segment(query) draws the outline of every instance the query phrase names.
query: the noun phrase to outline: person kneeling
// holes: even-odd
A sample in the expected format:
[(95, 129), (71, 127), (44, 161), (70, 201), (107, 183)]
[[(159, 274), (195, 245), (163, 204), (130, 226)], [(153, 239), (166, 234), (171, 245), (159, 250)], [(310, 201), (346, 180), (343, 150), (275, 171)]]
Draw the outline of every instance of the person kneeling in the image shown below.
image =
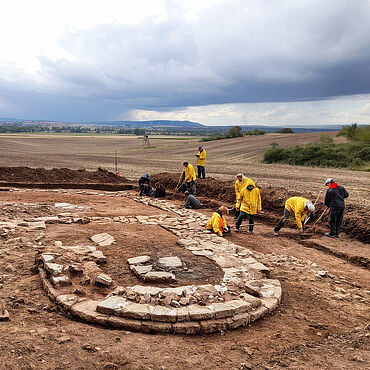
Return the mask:
[(230, 228), (227, 224), (225, 217), (223, 215), (224, 213), (228, 214), (228, 210), (225, 206), (221, 206), (217, 211), (213, 212), (212, 216), (210, 220), (206, 226), (207, 229), (212, 231), (218, 235), (222, 237), (224, 233), (230, 233)]
[(249, 218), (249, 232), (253, 234), (254, 222), (254, 215), (262, 212), (261, 199), (260, 190), (255, 186), (250, 184), (240, 192), (237, 200), (236, 209), (239, 213), (236, 223), (235, 232), (239, 232), (239, 229), (243, 220), (248, 216)]
[(202, 208), (203, 204), (193, 195), (188, 193), (190, 192), (186, 191), (185, 192), (184, 194), (186, 198), (186, 201), (184, 205), (184, 208), (191, 209), (198, 209)]

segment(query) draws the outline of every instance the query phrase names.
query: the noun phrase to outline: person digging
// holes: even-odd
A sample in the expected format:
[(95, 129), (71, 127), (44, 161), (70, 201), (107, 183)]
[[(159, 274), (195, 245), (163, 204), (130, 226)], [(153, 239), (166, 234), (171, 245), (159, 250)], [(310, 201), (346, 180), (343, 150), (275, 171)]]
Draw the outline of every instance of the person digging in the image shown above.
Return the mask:
[(258, 213), (262, 213), (262, 209), (261, 200), (260, 190), (256, 187), (250, 183), (246, 188), (242, 189), (239, 195), (236, 206), (236, 211), (239, 211), (239, 215), (236, 222), (235, 229), (235, 233), (239, 232), (240, 227), (243, 221), (248, 215), (249, 219), (249, 232), (253, 234), (254, 222), (254, 216)]
[(224, 233), (229, 233), (231, 232), (230, 228), (227, 224), (226, 220), (224, 216), (225, 213), (228, 214), (228, 208), (224, 206), (220, 206), (217, 211), (213, 212), (211, 218), (206, 226), (206, 229), (210, 230), (217, 234), (217, 235), (222, 237)]
[(185, 168), (180, 179), (180, 184), (182, 184), (178, 186), (176, 190), (179, 191), (183, 192), (187, 191), (191, 194), (195, 196), (196, 194), (196, 187), (195, 183), (196, 177), (194, 167), (186, 161), (182, 163)]
[(292, 213), (294, 214), (299, 233), (303, 233), (304, 231), (303, 227), (303, 223), (306, 217), (309, 212), (313, 213), (315, 210), (315, 206), (311, 201), (306, 199), (302, 197), (290, 197), (285, 203), (285, 207), (283, 216), (276, 225), (274, 229), (274, 236), (278, 236), (280, 230), (288, 219)]
[(330, 237), (334, 237), (339, 238), (339, 233), (340, 227), (342, 223), (345, 206), (344, 199), (348, 197), (349, 195), (346, 189), (342, 186), (338, 185), (333, 179), (330, 178), (325, 181), (325, 185), (328, 186), (325, 196), (324, 202), (325, 206), (330, 209), (330, 219), (329, 224), (330, 228), (330, 232), (325, 233), (325, 236)]

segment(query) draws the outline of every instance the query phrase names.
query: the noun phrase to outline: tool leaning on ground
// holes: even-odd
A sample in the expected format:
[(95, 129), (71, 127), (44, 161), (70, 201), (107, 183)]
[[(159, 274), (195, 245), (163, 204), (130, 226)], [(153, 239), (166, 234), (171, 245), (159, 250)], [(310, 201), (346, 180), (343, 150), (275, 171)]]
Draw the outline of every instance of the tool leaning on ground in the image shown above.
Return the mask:
[(180, 176), (179, 180), (175, 189), (175, 192), (178, 192), (180, 187), (183, 185), (183, 181), (182, 181), (184, 176), (184, 172), (182, 172)]
[[(302, 226), (303, 226), (303, 232), (305, 232), (305, 227), (308, 222), (311, 218), (313, 214), (311, 213), (309, 213), (305, 218), (305, 219)], [(317, 203), (319, 199), (319, 198), (323, 191), (324, 190), (320, 190), (320, 191), (314, 203), (315, 208)], [(313, 229), (313, 226), (312, 227)], [(314, 233), (314, 230), (313, 231)]]

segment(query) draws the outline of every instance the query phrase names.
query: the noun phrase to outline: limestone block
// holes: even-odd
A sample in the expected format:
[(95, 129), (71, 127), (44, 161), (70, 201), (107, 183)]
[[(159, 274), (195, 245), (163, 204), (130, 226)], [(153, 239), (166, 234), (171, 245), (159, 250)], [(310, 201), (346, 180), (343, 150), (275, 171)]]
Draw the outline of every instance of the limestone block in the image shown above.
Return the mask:
[(151, 271), (143, 275), (144, 281), (155, 282), (172, 282), (176, 281), (175, 275), (169, 272), (155, 271)]
[(262, 264), (263, 263), (257, 262), (256, 263), (250, 264), (248, 265), (250, 269), (252, 269), (262, 273), (268, 274), (270, 272), (269, 268)]
[(63, 269), (63, 265), (58, 264), (56, 263), (48, 262), (44, 264), (45, 269), (51, 274), (54, 275), (58, 275), (62, 273)]
[(68, 276), (64, 275), (60, 275), (62, 276), (52, 276), (51, 279), (52, 284), (56, 287), (60, 287), (67, 286), (72, 284)]
[(139, 256), (131, 258), (130, 257), (127, 261), (129, 265), (133, 265), (142, 264), (150, 261), (150, 256), (144, 255), (143, 256)]
[(145, 332), (152, 333), (171, 333), (172, 331), (172, 327), (171, 323), (162, 322), (144, 321), (142, 323), (142, 330)]
[(232, 300), (226, 302), (233, 307), (234, 307), (235, 313), (236, 314), (241, 314), (249, 311), (252, 310), (252, 304), (248, 302), (241, 300)]
[(159, 305), (155, 306), (151, 313), (151, 318), (153, 321), (170, 322), (176, 322), (177, 315), (177, 311), (175, 309), (171, 309), (163, 306), (157, 306)]
[(202, 306), (195, 304), (191, 305), (189, 305), (188, 308), (190, 320), (205, 320), (210, 319), (214, 317), (213, 312), (210, 308)]
[(231, 318), (232, 322), (226, 327), (229, 329), (235, 329), (239, 327), (243, 327), (248, 325), (250, 322), (251, 317), (249, 313), (242, 313), (240, 314), (235, 315)]
[(181, 334), (197, 334), (200, 332), (201, 328), (199, 322), (193, 321), (189, 321), (187, 322), (180, 322), (172, 324), (172, 328), (174, 333)]
[(145, 274), (151, 271), (153, 267), (152, 265), (130, 265), (130, 269), (137, 275), (140, 276)]
[(65, 310), (67, 310), (79, 301), (79, 297), (77, 295), (73, 294), (63, 294), (55, 297), (55, 302)]
[(151, 319), (151, 315), (149, 307), (150, 306), (146, 304), (130, 303), (129, 305), (125, 306), (121, 314), (124, 317), (143, 320), (149, 320)]
[(91, 252), (91, 256), (96, 263), (106, 263), (106, 258), (102, 252), (98, 250)]
[(108, 246), (112, 245), (115, 241), (115, 240), (110, 234), (106, 233), (100, 233), (102, 234), (98, 234), (91, 236), (91, 240), (93, 241), (100, 246)]
[(110, 315), (119, 315), (119, 312), (122, 311), (125, 306), (129, 304), (129, 302), (124, 298), (122, 297), (112, 296), (110, 297), (109, 297), (103, 301), (98, 303), (97, 308), (98, 312)]
[(264, 306), (260, 306), (260, 307), (254, 310), (249, 312), (250, 316), (250, 322), (256, 321), (258, 319), (264, 315), (268, 312), (268, 309)]
[(53, 262), (54, 260), (54, 256), (46, 254), (42, 254), (40, 257), (40, 261), (41, 259), (44, 263)]
[(102, 273), (98, 275), (97, 276), (95, 280), (95, 284), (100, 284), (105, 286), (109, 286), (111, 285), (113, 281), (111, 277), (109, 275)]
[(141, 331), (142, 329), (142, 321), (138, 320), (134, 320), (121, 317), (114, 316), (110, 316), (108, 321), (107, 322), (108, 325), (112, 327), (126, 330), (135, 331)]
[(269, 297), (271, 298), (261, 298), (261, 302), (263, 306), (264, 306), (269, 310), (267, 311), (271, 312), (277, 307), (279, 302), (277, 298), (273, 297)]
[(178, 307), (180, 308), (176, 308), (176, 312), (177, 320), (178, 322), (189, 321), (190, 319), (188, 307)]
[(147, 294), (151, 296), (155, 296), (159, 294), (163, 290), (162, 288), (147, 286), (138, 285), (131, 287), (131, 290), (140, 295), (144, 295)]
[(171, 257), (162, 257), (158, 259), (158, 262), (162, 267), (170, 269), (175, 268), (180, 268), (182, 267), (182, 263), (179, 257), (175, 256)]
[(213, 303), (210, 305), (206, 307), (210, 308), (213, 312), (215, 320), (216, 319), (229, 317), (233, 316), (235, 312), (235, 308), (231, 305), (227, 303)]
[(204, 320), (200, 321), (201, 331), (203, 333), (211, 333), (223, 331), (226, 331), (228, 326), (232, 323), (232, 319), (228, 318), (228, 319), (208, 320)]

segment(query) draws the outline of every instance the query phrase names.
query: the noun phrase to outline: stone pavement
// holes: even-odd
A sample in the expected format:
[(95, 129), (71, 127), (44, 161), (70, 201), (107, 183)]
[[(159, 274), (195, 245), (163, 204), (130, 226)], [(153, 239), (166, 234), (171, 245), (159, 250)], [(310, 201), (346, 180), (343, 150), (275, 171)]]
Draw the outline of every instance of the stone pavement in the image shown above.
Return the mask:
[[(84, 321), (112, 327), (145, 332), (192, 334), (217, 332), (245, 326), (274, 310), (280, 302), (282, 294), (281, 284), (278, 280), (269, 278), (269, 269), (257, 260), (253, 251), (235, 244), (208, 231), (204, 227), (208, 220), (206, 216), (193, 210), (180, 209), (169, 201), (144, 197), (140, 198), (129, 192), (106, 193), (87, 191), (77, 192), (94, 196), (126, 197), (169, 213), (147, 216), (92, 217), (84, 221), (108, 224), (114, 222), (132, 224), (157, 225), (180, 237), (176, 244), (197, 256), (202, 256), (211, 260), (223, 270), (223, 279), (216, 285), (209, 284), (162, 288), (145, 285), (138, 285), (130, 287), (117, 286), (113, 276), (106, 275), (98, 265), (110, 261), (94, 246), (65, 246), (58, 241), (38, 258), (38, 270), (45, 290), (50, 298), (67, 314)], [(3, 226), (10, 228), (21, 227), (44, 229), (50, 223), (81, 223), (82, 218), (75, 214), (65, 213), (45, 220), (30, 220), (27, 224), (13, 222)], [(102, 300), (78, 295), (76, 291), (68, 291), (71, 281), (77, 281), (83, 284), (94, 284), (112, 291)], [(150, 256), (138, 256), (128, 260), (131, 270), (139, 276), (146, 275), (144, 281), (150, 281), (151, 275), (160, 273), (149, 268)], [(159, 259), (158, 264), (163, 266), (163, 281), (173, 281), (176, 277), (176, 268), (181, 268), (182, 262), (176, 255)], [(96, 235), (91, 238), (97, 245), (109, 245), (114, 243), (114, 237), (106, 233)], [(64, 209), (82, 210), (83, 207), (66, 204), (56, 204), (55, 206)]]

